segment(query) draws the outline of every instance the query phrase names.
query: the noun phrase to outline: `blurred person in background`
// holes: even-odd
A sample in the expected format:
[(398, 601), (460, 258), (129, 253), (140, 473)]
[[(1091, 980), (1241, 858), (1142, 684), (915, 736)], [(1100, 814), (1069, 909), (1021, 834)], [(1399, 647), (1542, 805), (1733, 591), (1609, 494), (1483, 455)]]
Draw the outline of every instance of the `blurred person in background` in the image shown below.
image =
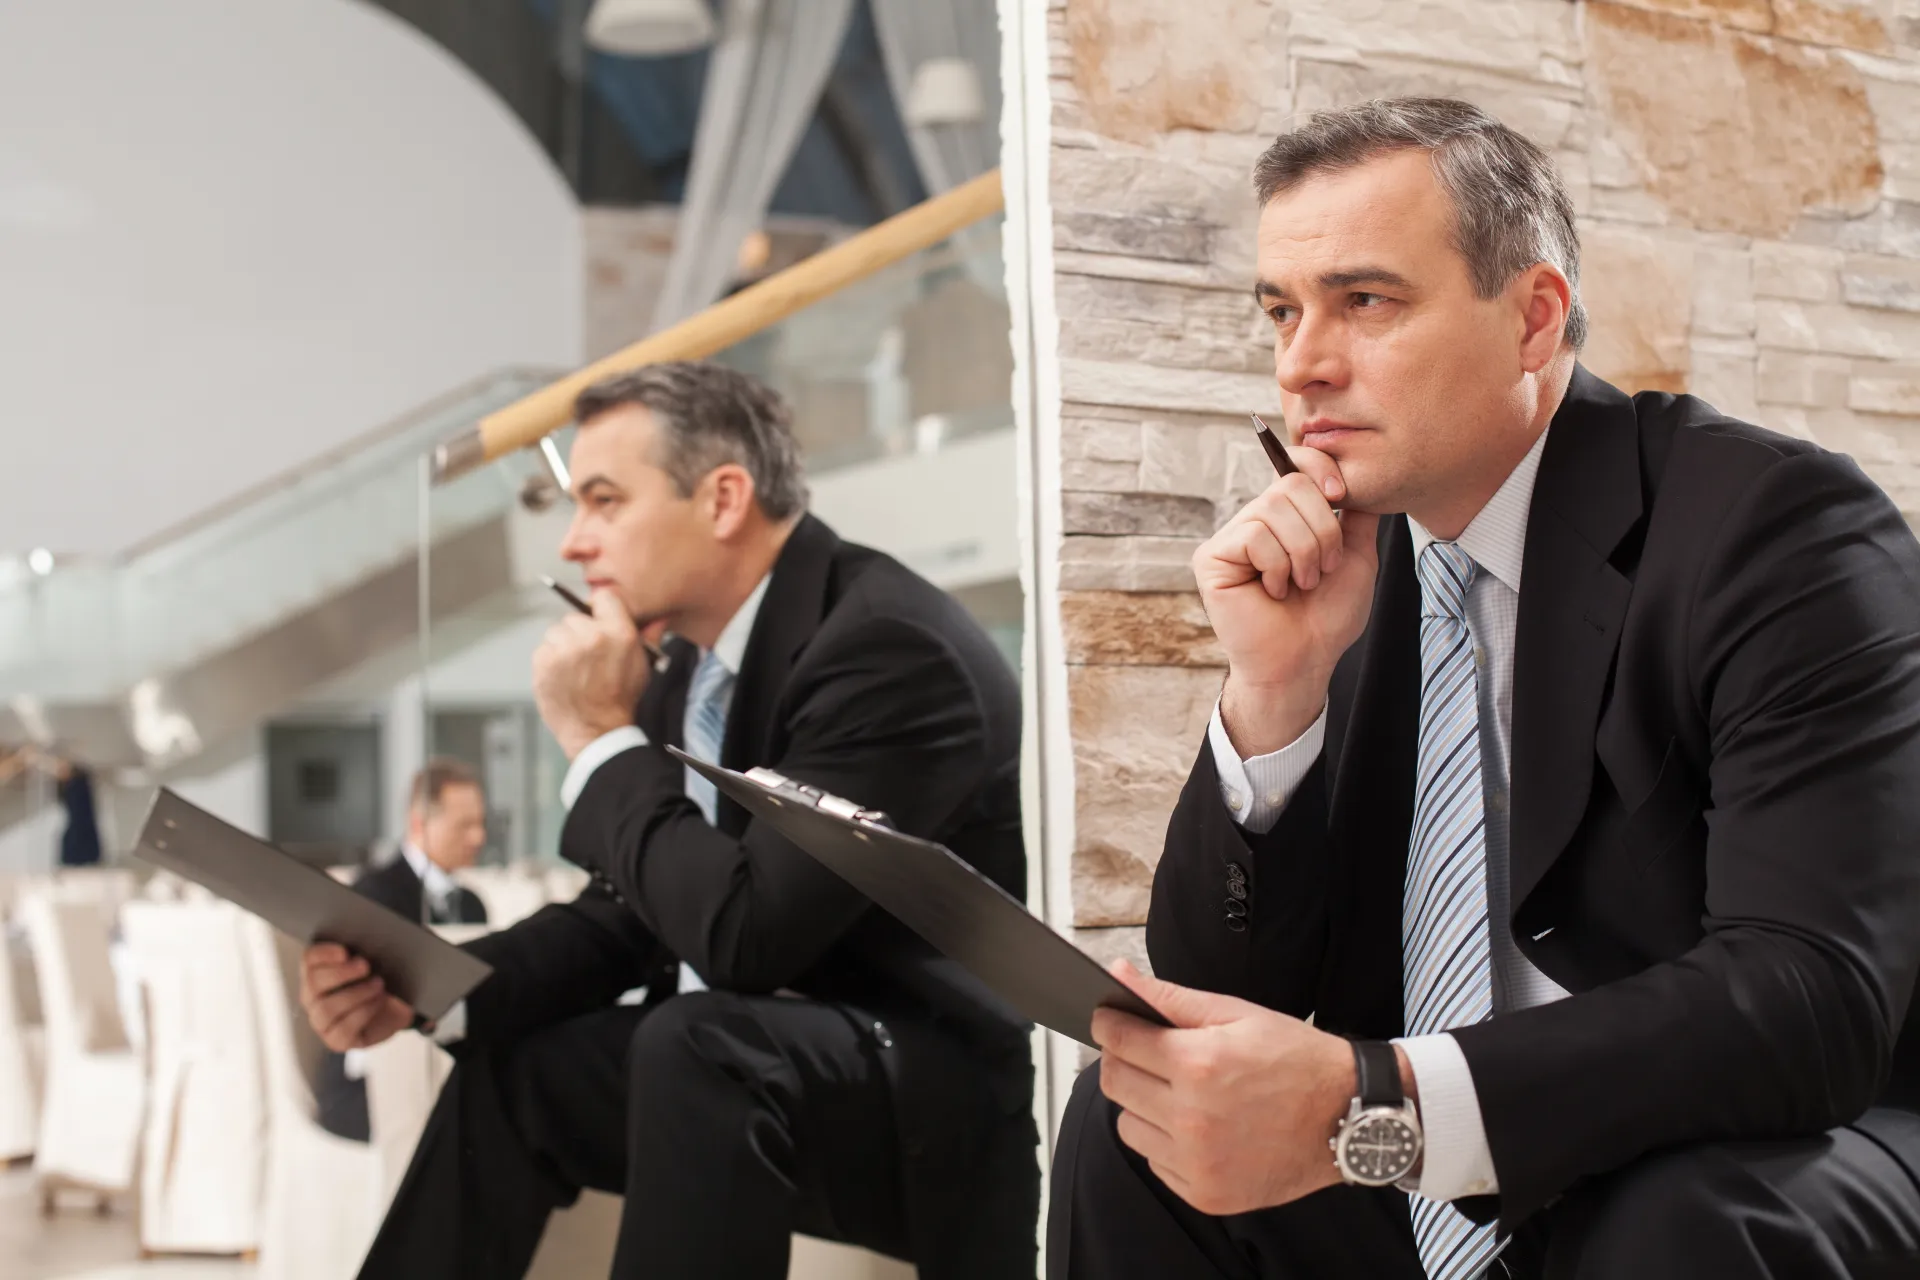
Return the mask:
[[(437, 757), (416, 773), (411, 783), (406, 837), (399, 854), (381, 866), (363, 871), (354, 882), (354, 890), (403, 916), (431, 925), (485, 925), (488, 913), (479, 897), (453, 880), (453, 873), (474, 865), (486, 841), (486, 801), (478, 774), (461, 761)], [(321, 1062), (317, 1098), (320, 1124), (330, 1132), (353, 1141), (368, 1142), (370, 1128), (363, 1074), (357, 1053), (330, 1051)]]
[[(570, 759), (561, 854), (593, 875), (583, 895), (468, 946), (495, 972), (431, 1031), (458, 1059), (361, 1274), (371, 1280), (523, 1276), (550, 1213), (588, 1187), (625, 1195), (615, 1277), (784, 1279), (794, 1231), (851, 1243), (915, 1262), (922, 1280), (1030, 1280), (1035, 1270), (1038, 1179), (1028, 1025), (857, 891), (673, 760), (666, 743), (737, 769), (760, 765), (888, 814), (902, 831), (942, 842), (1012, 894), (1024, 893), (1026, 873), (1019, 808), (1019, 693), (1013, 673), (980, 627), (952, 599), (885, 555), (847, 543), (806, 511), (806, 491), (786, 405), (763, 385), (717, 365), (672, 362), (607, 380), (580, 395), (571, 464), (576, 512), (563, 549), (591, 587), (593, 614), (561, 619), (534, 657), (534, 690), (544, 720)], [(308, 951), (302, 995), (314, 1028), (337, 1050), (376, 1044), (417, 1021), (360, 959), (323, 945)], [(656, 670), (641, 642), (668, 634), (665, 669)], [(645, 985), (644, 1004), (619, 1002)]]
[(58, 850), (58, 862), (61, 867), (95, 866), (102, 861), (103, 849), (91, 772), (85, 766), (54, 752), (29, 744), (15, 750), (0, 761), (0, 784), (5, 784), (29, 769), (38, 770), (54, 781), (57, 799), (67, 816)]

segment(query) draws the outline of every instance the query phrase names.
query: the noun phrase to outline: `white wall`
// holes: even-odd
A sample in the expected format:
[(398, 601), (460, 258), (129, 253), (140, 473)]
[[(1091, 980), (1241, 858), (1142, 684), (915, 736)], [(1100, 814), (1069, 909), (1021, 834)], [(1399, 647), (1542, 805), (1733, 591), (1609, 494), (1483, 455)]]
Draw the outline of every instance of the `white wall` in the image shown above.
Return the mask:
[(349, 0), (9, 0), (0, 4), (0, 494), (0, 550), (114, 551), (493, 368), (512, 363), (571, 363), (579, 357), (581, 256), (578, 212), (560, 177), (508, 109), (451, 57), (398, 20)]

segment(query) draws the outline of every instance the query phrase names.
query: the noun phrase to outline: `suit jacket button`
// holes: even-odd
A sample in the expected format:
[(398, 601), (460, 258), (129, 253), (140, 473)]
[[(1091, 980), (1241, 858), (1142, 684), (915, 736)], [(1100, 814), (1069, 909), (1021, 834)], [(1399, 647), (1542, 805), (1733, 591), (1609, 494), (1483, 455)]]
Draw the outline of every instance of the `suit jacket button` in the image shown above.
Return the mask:
[(1244, 880), (1230, 880), (1226, 889), (1232, 899), (1244, 900), (1248, 894)]
[(1229, 917), (1236, 918), (1244, 918), (1248, 913), (1248, 908), (1244, 901), (1234, 898), (1229, 898), (1225, 904), (1226, 912)]
[(1247, 927), (1245, 920), (1241, 918), (1230, 915), (1225, 918), (1225, 925), (1230, 931), (1237, 932), (1244, 932)]
[(1240, 882), (1246, 880), (1246, 873), (1238, 862), (1228, 862), (1227, 867), (1227, 875), (1230, 882)]

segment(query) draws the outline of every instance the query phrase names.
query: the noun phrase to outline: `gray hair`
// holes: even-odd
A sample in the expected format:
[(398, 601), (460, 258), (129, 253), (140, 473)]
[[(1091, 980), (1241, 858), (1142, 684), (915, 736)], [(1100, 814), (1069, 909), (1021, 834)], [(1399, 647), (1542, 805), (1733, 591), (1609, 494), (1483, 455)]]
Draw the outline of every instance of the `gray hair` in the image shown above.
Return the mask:
[(1579, 293), (1579, 242), (1572, 205), (1551, 158), (1539, 146), (1472, 104), (1456, 99), (1407, 97), (1374, 101), (1314, 114), (1305, 125), (1277, 138), (1255, 164), (1254, 184), (1260, 206), (1314, 174), (1346, 170), (1395, 150), (1417, 149), (1429, 152), (1435, 177), (1455, 209), (1454, 243), (1467, 263), (1478, 296), (1493, 298), (1526, 269), (1544, 260), (1558, 269), (1568, 281), (1572, 299), (1563, 336), (1577, 351), (1585, 342), (1589, 321)]
[(756, 502), (768, 517), (781, 521), (805, 511), (809, 496), (787, 405), (776, 392), (744, 374), (714, 363), (685, 361), (657, 363), (598, 381), (580, 392), (574, 407), (575, 421), (582, 424), (623, 405), (640, 405), (652, 412), (661, 429), (655, 462), (669, 475), (681, 497), (690, 496), (701, 479), (717, 467), (731, 462), (744, 468), (753, 479)]

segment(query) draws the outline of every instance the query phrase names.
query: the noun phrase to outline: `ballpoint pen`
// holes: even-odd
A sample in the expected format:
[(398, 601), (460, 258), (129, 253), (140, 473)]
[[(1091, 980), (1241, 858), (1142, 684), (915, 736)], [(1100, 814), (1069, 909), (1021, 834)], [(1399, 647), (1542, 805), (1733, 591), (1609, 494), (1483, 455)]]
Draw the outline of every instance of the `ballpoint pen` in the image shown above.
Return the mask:
[[(592, 606), (584, 599), (549, 575), (541, 575), (541, 582), (579, 612), (589, 616), (593, 613)], [(669, 663), (663, 651), (642, 637), (641, 643), (647, 653), (656, 672), (664, 671)]]

